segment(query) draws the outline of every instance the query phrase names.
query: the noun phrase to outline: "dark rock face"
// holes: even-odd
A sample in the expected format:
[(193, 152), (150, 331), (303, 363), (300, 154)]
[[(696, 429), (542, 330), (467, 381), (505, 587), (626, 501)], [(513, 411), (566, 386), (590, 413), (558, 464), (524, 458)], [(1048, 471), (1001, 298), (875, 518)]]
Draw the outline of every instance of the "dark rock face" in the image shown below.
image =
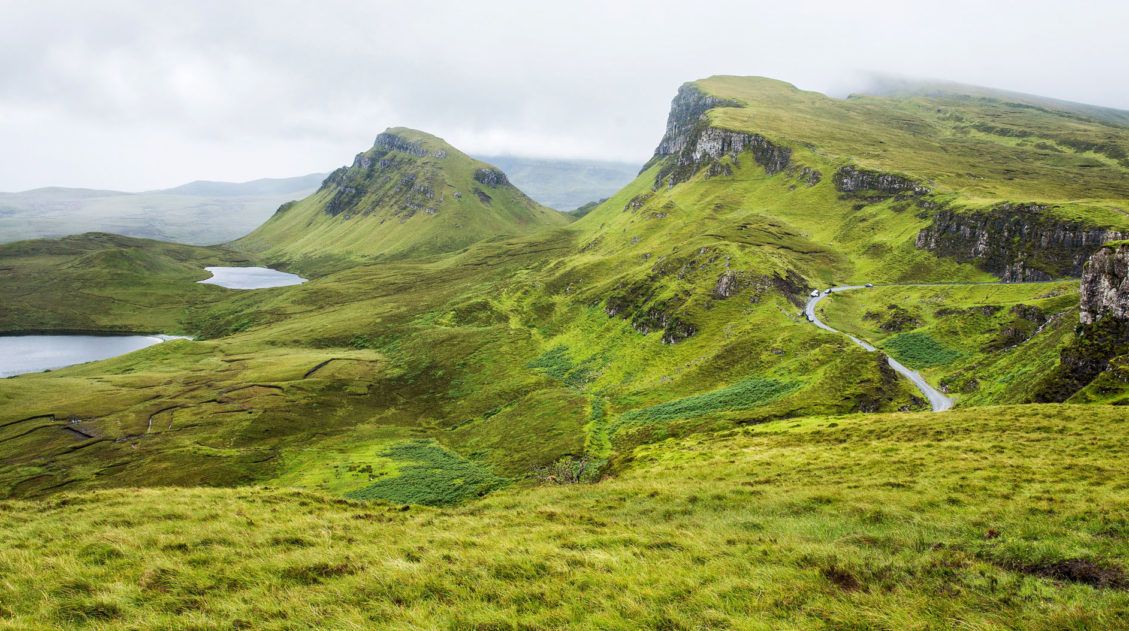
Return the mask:
[(666, 131), (655, 152), (655, 156), (667, 156), (681, 153), (690, 142), (691, 132), (705, 113), (715, 107), (739, 107), (740, 103), (707, 95), (692, 84), (683, 84), (673, 100), (668, 117)]
[(877, 322), (880, 329), (887, 332), (898, 333), (918, 328), (922, 325), (922, 321), (910, 311), (897, 304), (889, 304), (884, 311), (869, 311), (864, 314), (863, 319)]
[(1040, 281), (1060, 277), (1079, 276), (1087, 258), (1106, 242), (1124, 238), (1124, 233), (1104, 228), (1087, 226), (1048, 215), (1046, 206), (1034, 204), (1003, 204), (988, 211), (963, 213), (941, 209), (934, 216), (932, 225), (919, 232), (915, 246), (963, 262), (975, 263), (983, 269), (998, 275), (1006, 282)]
[(728, 298), (735, 294), (739, 289), (736, 271), (728, 270), (719, 277), (712, 294), (715, 298), (722, 299)]
[(743, 152), (750, 152), (754, 160), (770, 174), (778, 173), (788, 167), (791, 157), (791, 150), (773, 143), (761, 135), (710, 127), (705, 115), (708, 110), (717, 107), (740, 107), (740, 103), (721, 99), (704, 94), (695, 86), (687, 84), (682, 87), (672, 103), (665, 134), (656, 149), (654, 159), (643, 168), (649, 168), (655, 160), (672, 157), (656, 177), (655, 189), (684, 182), (703, 168), (708, 168), (710, 177), (731, 175), (732, 167), (719, 161), (726, 157), (736, 160)]
[(351, 166), (338, 168), (324, 180), (320, 190), (332, 190), (333, 194), (325, 208), (326, 215), (334, 216), (343, 215), (347, 218), (368, 213), (375, 207), (382, 205), (395, 208), (393, 214), (402, 222), (421, 212), (431, 215), (436, 215), (443, 200), (436, 192), (439, 167), (418, 158), (444, 159), (447, 154), (442, 150), (430, 152), (419, 143), (390, 132), (383, 132), (376, 137), (373, 148), (356, 156)]
[(480, 183), (490, 187), (495, 188), (509, 184), (507, 177), (502, 171), (495, 169), (487, 168), (477, 169), (474, 175), (474, 179)]
[(412, 142), (398, 135), (388, 132), (383, 132), (376, 137), (374, 144), (375, 149), (387, 151), (397, 151), (419, 157), (424, 157), (430, 154), (420, 143)]
[(1098, 250), (1087, 262), (1082, 273), (1080, 315), (1080, 322), (1085, 325), (1091, 324), (1103, 317), (1110, 317), (1121, 320), (1129, 320), (1129, 245), (1121, 245), (1114, 247), (1105, 247)]
[(903, 194), (918, 196), (929, 194), (930, 189), (915, 181), (898, 175), (867, 170), (851, 166), (846, 166), (839, 169), (832, 177), (837, 190), (845, 194), (860, 195), (869, 193), (881, 196), (895, 196)]
[[(1037, 388), (1032, 400), (1039, 402), (1063, 402), (1111, 369), (1111, 362), (1129, 353), (1129, 244), (1101, 248), (1086, 262), (1081, 283), (1080, 325), (1073, 340), (1060, 353), (1060, 364)], [(1114, 370), (1115, 378), (1109, 381), (1122, 384), (1117, 388), (1125, 388), (1123, 377)]]
[(732, 167), (719, 161), (727, 157), (735, 160), (746, 151), (771, 175), (782, 171), (790, 164), (791, 150), (785, 147), (778, 146), (760, 135), (703, 126), (692, 132), (686, 146), (656, 175), (655, 188), (672, 187), (687, 180), (704, 167), (711, 177), (732, 174)]
[(1112, 359), (1129, 354), (1129, 320), (1106, 317), (1087, 325), (1082, 325), (1074, 340), (1060, 352), (1060, 364), (1037, 387), (1032, 398), (1033, 402), (1063, 402), (1098, 378), (1110, 368)]

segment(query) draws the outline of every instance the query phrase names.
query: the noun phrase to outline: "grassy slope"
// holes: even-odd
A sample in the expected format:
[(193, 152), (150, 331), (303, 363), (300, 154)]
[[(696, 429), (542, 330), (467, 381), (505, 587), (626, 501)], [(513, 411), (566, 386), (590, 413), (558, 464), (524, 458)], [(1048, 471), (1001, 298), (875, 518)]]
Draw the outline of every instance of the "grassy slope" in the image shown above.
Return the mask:
[[(769, 293), (756, 299), (752, 288), (724, 301), (703, 297), (694, 315), (702, 332), (680, 344), (668, 345), (568, 293), (545, 266), (579, 248), (573, 233), (558, 233), (474, 247), (466, 255), (432, 263), (392, 263), (354, 268), (299, 286), (239, 294), (194, 313), (191, 321), (217, 340), (166, 344), (108, 361), (6, 380), (0, 386), (0, 447), (4, 456), (0, 479), (9, 495), (34, 495), (59, 489), (163, 483), (223, 485), (275, 479), (344, 493), (358, 491), (371, 482), (367, 475), (334, 477), (349, 467), (391, 471), (399, 466), (387, 451), (403, 441), (428, 438), (503, 477), (523, 478), (563, 456), (608, 458), (614, 443), (626, 446), (668, 435), (782, 415), (853, 410), (864, 401), (890, 411), (910, 402), (905, 384), (883, 384), (876, 359), (806, 325), (783, 298)], [(684, 416), (625, 416), (628, 411), (686, 398)], [(780, 389), (725, 391), (752, 378), (780, 382)], [(95, 440), (80, 440), (62, 427), (74, 417)], [(693, 397), (721, 389), (703, 401)]]
[(808, 629), (813, 628), (1118, 628), (1129, 624), (1125, 531), (1129, 496), (1114, 467), (1129, 446), (1125, 414), (1114, 408), (1027, 406), (949, 412), (787, 420), (729, 432), (668, 441), (634, 450), (631, 466), (615, 478), (590, 484), (513, 489), (458, 508), (409, 510), (294, 491), (258, 489), (173, 489), (70, 494), (36, 502), (0, 502), (0, 522), (7, 544), (0, 549), (0, 628), (94, 623), (107, 628), (229, 627), (245, 623), (260, 628), (326, 627), (497, 628), (523, 627)]
[[(478, 241), (534, 232), (567, 223), (569, 218), (534, 202), (512, 185), (492, 187), (474, 180), (475, 172), (490, 166), (463, 154), (439, 138), (414, 130), (395, 128), (386, 132), (420, 147), (427, 155), (419, 156), (400, 150), (371, 149), (361, 155), (374, 163), (369, 169), (354, 165), (345, 175), (346, 181), (339, 185), (326, 185), (310, 197), (282, 209), (251, 234), (233, 245), (262, 257), (314, 272), (325, 265), (339, 270), (350, 261), (367, 258), (414, 258), (458, 251)], [(335, 196), (346, 187), (359, 191), (340, 213), (333, 215), (327, 212)], [(387, 168), (379, 164), (383, 159), (394, 163)]]
[[(921, 371), (933, 383), (949, 385), (951, 392), (961, 404), (985, 404), (1007, 402), (1026, 402), (1038, 380), (1055, 366), (1059, 350), (1072, 335), (1077, 321), (1077, 280), (1052, 283), (1001, 285), (916, 287), (887, 286), (842, 293), (820, 302), (820, 317), (830, 325), (870, 341), (910, 366)], [(1023, 306), (1035, 308), (1043, 315), (1036, 322), (1026, 321), (1016, 315)], [(896, 314), (907, 321), (903, 326), (893, 326)]]
[(186, 331), (186, 309), (193, 304), (212, 302), (223, 296), (226, 290), (196, 282), (210, 277), (204, 266), (247, 262), (246, 257), (230, 250), (179, 245), (99, 233), (90, 233), (57, 240), (37, 240), (0, 245), (0, 293), (4, 298), (0, 313), (0, 331), (70, 331), (181, 333)]

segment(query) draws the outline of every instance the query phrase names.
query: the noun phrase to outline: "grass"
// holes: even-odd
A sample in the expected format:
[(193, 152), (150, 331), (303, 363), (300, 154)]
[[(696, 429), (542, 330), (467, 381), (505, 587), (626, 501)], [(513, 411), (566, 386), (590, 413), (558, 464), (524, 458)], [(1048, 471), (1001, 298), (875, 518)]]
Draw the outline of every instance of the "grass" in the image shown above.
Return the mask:
[(348, 493), (347, 497), (355, 499), (377, 499), (403, 503), (436, 506), (454, 504), (483, 495), (503, 485), (506, 481), (494, 475), (488, 469), (459, 457), (431, 442), (422, 440), (393, 445), (380, 454), (395, 461), (398, 466), (397, 474), (377, 481), (365, 487)]
[(1072, 336), (1077, 319), (1078, 281), (1062, 281), (1050, 283), (981, 285), (885, 286), (837, 294), (821, 302), (821, 317), (830, 325), (881, 346), (912, 367), (920, 368), (931, 382), (945, 388), (964, 405), (1029, 401), (1041, 379), (1056, 367), (1060, 350)]
[(0, 245), (0, 291), (5, 297), (4, 309), (0, 309), (0, 332), (112, 332), (185, 333), (185, 311), (196, 305), (210, 304), (222, 299), (228, 290), (195, 282), (211, 277), (203, 267), (213, 265), (248, 264), (248, 258), (231, 250), (180, 245), (100, 233), (92, 233), (51, 241), (26, 241)]
[[(960, 94), (959, 89), (932, 95), (856, 96), (843, 100), (801, 90), (783, 82), (753, 77), (718, 76), (695, 82), (703, 91), (743, 102), (744, 107), (719, 108), (710, 113), (712, 123), (726, 129), (751, 130), (792, 146), (816, 146), (822, 154), (853, 161), (865, 167), (889, 172), (913, 174), (947, 193), (957, 193), (971, 205), (1001, 201), (1065, 202), (1068, 214), (1076, 201), (1107, 209), (1105, 219), (1125, 228), (1129, 217), (1111, 210), (1129, 196), (1124, 180), (1129, 164), (1077, 148), (1086, 143), (1108, 144), (1129, 149), (1129, 134), (1125, 128), (1060, 110), (1017, 102), (1013, 95)], [(1022, 139), (979, 131), (976, 125), (986, 123), (991, 127), (1021, 130), (1030, 135)], [(1077, 146), (1062, 143), (1077, 140)]]
[[(923, 415), (915, 391), (873, 354), (806, 322), (799, 309), (811, 288), (846, 283), (986, 281), (987, 273), (914, 247), (930, 213), (904, 200), (842, 197), (829, 176), (848, 159), (929, 179), (941, 199), (963, 207), (1021, 194), (1083, 214), (1123, 195), (1119, 163), (1067, 153), (1012, 176), (999, 169), (1041, 154), (1012, 137), (964, 127), (956, 116), (997, 115), (1043, 128), (1062, 117), (999, 105), (945, 101), (939, 113), (917, 100), (852, 99), (842, 103), (757, 81), (718, 79), (703, 84), (758, 104), (711, 113), (712, 122), (763, 132), (791, 144), (795, 162), (824, 174), (818, 184), (797, 168), (770, 176), (746, 155), (672, 188), (652, 188), (659, 164), (567, 227), (535, 220), (543, 210), (510, 189), (466, 200), (479, 165), (430, 136), (404, 130), (426, 153), (382, 171), (344, 173), (362, 193), (330, 217), (329, 188), (284, 210), (240, 246), (247, 254), (94, 235), (0, 247), (1, 330), (41, 326), (55, 330), (156, 330), (197, 335), (101, 362), (0, 381), (0, 496), (24, 499), (0, 502), (0, 626), (186, 627), (602, 628), (1114, 628), (1126, 626), (1126, 487), (1117, 473), (1126, 445), (1126, 415), (1119, 406), (996, 406), (1025, 400), (1073, 336), (1076, 284), (889, 286), (834, 295), (819, 305), (827, 323), (903, 354), (968, 409)], [(304, 285), (243, 293), (198, 284), (203, 263), (217, 260), (287, 264), (311, 276)], [(1116, 363), (1090, 401), (1120, 402), (1122, 364)], [(932, 148), (951, 142), (952, 156), (942, 160)], [(1075, 131), (1083, 140), (1096, 129), (1082, 120)], [(1092, 200), (1075, 199), (1097, 178)]]
[(621, 421), (628, 423), (646, 423), (668, 421), (676, 419), (706, 416), (720, 411), (745, 410), (763, 405), (797, 388), (799, 384), (795, 382), (787, 382), (757, 377), (752, 377), (727, 387), (709, 392), (678, 399), (661, 404), (634, 410), (621, 416)]
[(942, 345), (925, 333), (904, 333), (890, 338), (883, 347), (898, 360), (913, 368), (924, 368), (948, 364), (960, 357), (960, 352)]
[(461, 506), (434, 509), (355, 501), (295, 490), (174, 488), (65, 494), (38, 501), (0, 503), (3, 532), (0, 627), (78, 626), (143, 629), (183, 626), (467, 628), (560, 627), (615, 629), (647, 627), (809, 628), (1118, 628), (1129, 622), (1129, 592), (1119, 586), (1126, 568), (1125, 529), (1129, 497), (1114, 471), (1129, 442), (1125, 415), (1114, 407), (1024, 406), (956, 411), (946, 414), (897, 414), (784, 420), (737, 430), (703, 434), (637, 448), (631, 466), (597, 484), (513, 487)]

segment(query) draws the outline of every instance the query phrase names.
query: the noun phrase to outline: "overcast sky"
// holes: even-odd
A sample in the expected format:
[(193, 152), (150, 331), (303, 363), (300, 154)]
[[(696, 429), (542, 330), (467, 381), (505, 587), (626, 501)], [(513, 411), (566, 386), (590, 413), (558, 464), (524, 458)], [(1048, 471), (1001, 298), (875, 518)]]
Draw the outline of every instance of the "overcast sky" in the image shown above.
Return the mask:
[(867, 72), (879, 72), (961, 81), (1129, 110), (1129, 1), (974, 0), (809, 2), (789, 0), (615, 2), (611, 0), (557, 2), (476, 0), (391, 2), (288, 1), (0, 1), (0, 191), (56, 185), (140, 190), (170, 186), (194, 179), (244, 180), (332, 170), (369, 146), (376, 133), (389, 126), (409, 126), (435, 133), (467, 152), (645, 161), (661, 135), (669, 102), (681, 82), (715, 74), (766, 75), (839, 96), (859, 85)]

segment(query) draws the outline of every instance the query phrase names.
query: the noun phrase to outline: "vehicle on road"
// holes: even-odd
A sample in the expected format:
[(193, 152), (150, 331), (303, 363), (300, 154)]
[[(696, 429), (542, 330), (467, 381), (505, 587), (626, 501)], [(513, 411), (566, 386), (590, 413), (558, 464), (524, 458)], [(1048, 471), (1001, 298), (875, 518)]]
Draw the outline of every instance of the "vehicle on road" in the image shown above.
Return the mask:
[(820, 292), (817, 288), (810, 293), (811, 298), (812, 297), (818, 297), (820, 294)]
[(865, 286), (867, 288), (872, 288), (875, 286), (871, 283), (866, 283)]
[(824, 295), (829, 295), (833, 293), (833, 289), (831, 288), (829, 288), (824, 291)]

